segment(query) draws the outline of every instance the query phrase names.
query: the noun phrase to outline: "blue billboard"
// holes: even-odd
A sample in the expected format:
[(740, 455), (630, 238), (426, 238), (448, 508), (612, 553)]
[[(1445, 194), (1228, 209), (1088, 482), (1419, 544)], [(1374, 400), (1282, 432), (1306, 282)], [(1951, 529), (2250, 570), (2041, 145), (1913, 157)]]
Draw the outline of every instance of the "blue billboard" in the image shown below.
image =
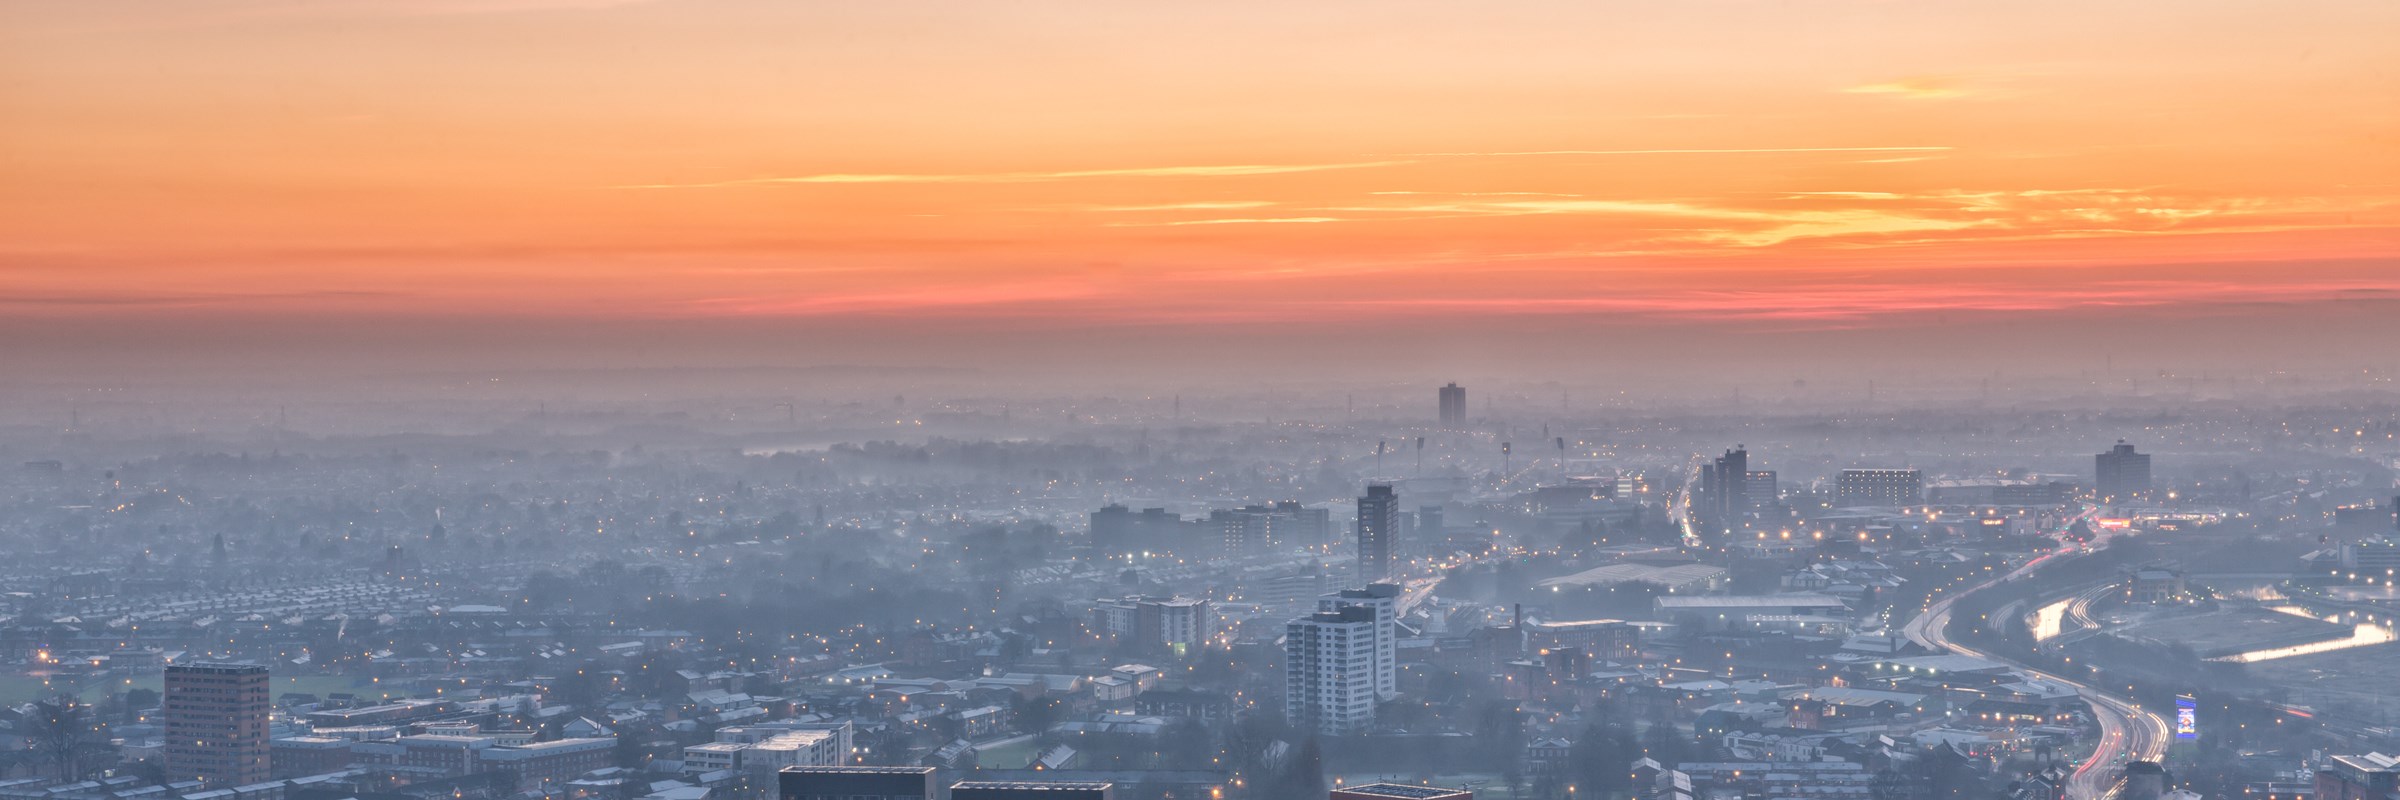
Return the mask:
[(2175, 738), (2179, 740), (2191, 740), (2197, 738), (2196, 703), (2194, 696), (2186, 694), (2176, 696)]

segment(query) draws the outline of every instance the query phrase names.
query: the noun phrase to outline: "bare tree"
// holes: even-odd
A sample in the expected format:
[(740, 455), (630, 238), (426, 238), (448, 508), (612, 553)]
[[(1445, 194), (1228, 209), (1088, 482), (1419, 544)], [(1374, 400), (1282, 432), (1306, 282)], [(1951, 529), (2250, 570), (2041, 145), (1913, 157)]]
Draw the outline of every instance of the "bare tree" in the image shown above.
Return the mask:
[(54, 700), (35, 703), (31, 714), (25, 718), (27, 737), (34, 752), (54, 766), (62, 780), (72, 782), (82, 780), (85, 762), (103, 747), (97, 724), (84, 705), (67, 696), (62, 696)]

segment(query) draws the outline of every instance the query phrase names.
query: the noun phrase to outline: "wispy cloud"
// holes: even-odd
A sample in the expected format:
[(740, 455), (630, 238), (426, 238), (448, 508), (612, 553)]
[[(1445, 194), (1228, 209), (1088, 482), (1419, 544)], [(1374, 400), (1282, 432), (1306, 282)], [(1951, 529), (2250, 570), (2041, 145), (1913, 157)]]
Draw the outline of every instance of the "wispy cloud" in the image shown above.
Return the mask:
[(1915, 314), (1950, 312), (2052, 312), (2088, 309), (2271, 303), (2295, 304), (2345, 300), (2400, 300), (2400, 284), (2389, 281), (2341, 281), (2270, 287), (2231, 282), (2114, 280), (2089, 283), (2071, 292), (2026, 292), (2021, 285), (2005, 283), (1952, 283), (1933, 288), (1922, 283), (1832, 280), (1817, 286), (1785, 286), (1753, 290), (1684, 289), (1589, 296), (1527, 296), (1335, 300), (1318, 303), (1319, 308), (1342, 308), (1379, 313), (1554, 314), (1615, 313), (1659, 318), (1732, 319), (1799, 322), (1842, 323)]
[(835, 292), (788, 295), (750, 295), (698, 298), (684, 302), (681, 309), (688, 313), (734, 316), (796, 316), (895, 313), (938, 310), (950, 313), (971, 313), (978, 309), (1002, 309), (1024, 305), (1088, 299), (1100, 295), (1098, 286), (1069, 280), (1000, 285), (934, 286), (912, 290)]
[(1087, 210), (1105, 212), (1150, 212), (1196, 210), (1228, 210), (1266, 207), (1276, 205), (1274, 201), (1196, 201), (1192, 202), (1146, 205), (1116, 206), (1103, 206), (1093, 207)]
[(701, 183), (640, 184), (613, 187), (627, 189), (663, 189), (714, 188), (792, 184), (900, 184), (923, 183), (1022, 183), (1115, 178), (1192, 178), (1253, 176), (1392, 166), (1410, 163), (1406, 161), (1374, 161), (1349, 163), (1179, 166), (1040, 172), (1023, 172), (924, 174), (831, 173), (800, 176), (755, 178)]
[(1278, 218), (1234, 218), (1187, 220), (1161, 223), (1156, 224), (1166, 226), (1216, 225), (1235, 224), (1303, 224), (1341, 222), (1346, 220), (1336, 217), (1282, 217)]
[(1515, 191), (1469, 192), (1407, 191), (1373, 191), (1369, 195), (1388, 196), (1438, 196), (1471, 197), (1520, 196), (1545, 197), (1579, 197), (1583, 195), (1567, 193)]
[(1566, 150), (1414, 153), (1408, 155), (1422, 157), (1464, 157), (1632, 155), (1731, 154), (1827, 153), (1948, 151), (1956, 149), (1949, 146), (1866, 146), (1860, 147), (1719, 148), (1637, 149), (1615, 150)]
[(1694, 220), (1700, 224), (1674, 236), (1684, 241), (1751, 247), (1769, 246), (1804, 238), (1960, 230), (1985, 224), (1979, 220), (1947, 219), (1866, 209), (1788, 211), (1735, 208), (1679, 202), (1574, 199), (1423, 203), (1390, 206), (1338, 207), (1327, 211), (1443, 214), (1468, 216), (1602, 215)]
[(1930, 100), (1951, 99), (1968, 95), (1967, 91), (1958, 87), (1949, 79), (1921, 77), (1887, 82), (1854, 86), (1843, 89), (1844, 93), (1888, 96), (1911, 100)]
[(1864, 200), (1889, 200), (1906, 199), (1907, 195), (1889, 192), (1869, 191), (1805, 191), (1786, 193), (1787, 199), (1818, 198), (1830, 198)]
[(1813, 240), (1846, 247), (2015, 238), (2083, 238), (2119, 235), (2317, 229), (2350, 225), (2326, 217), (2340, 206), (2318, 198), (2268, 199), (2160, 192), (2157, 188), (2061, 188), (2057, 189), (1886, 191), (1820, 190), (1775, 193), (1768, 199), (1649, 199), (1424, 197), (1312, 208), (1360, 222), (1387, 222), (1408, 219), (1561, 216), (1623, 217), (1634, 222), (1610, 226), (1625, 233), (1646, 232), (1646, 238), (1620, 243), (1636, 247), (1761, 248)]

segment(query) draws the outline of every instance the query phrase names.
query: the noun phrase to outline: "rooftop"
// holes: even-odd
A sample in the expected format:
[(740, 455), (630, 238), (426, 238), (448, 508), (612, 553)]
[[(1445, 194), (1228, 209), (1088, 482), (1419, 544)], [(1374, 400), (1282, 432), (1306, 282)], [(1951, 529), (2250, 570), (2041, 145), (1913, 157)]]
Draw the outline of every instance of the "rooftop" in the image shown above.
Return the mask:
[(1930, 673), (1950, 672), (1963, 673), (2002, 671), (2010, 669), (2007, 664), (1986, 659), (1960, 655), (1940, 655), (1882, 660), (1879, 664), (1911, 671), (1920, 671)]
[(1539, 582), (1539, 586), (1600, 586), (1636, 582), (1654, 583), (1671, 587), (1716, 580), (1729, 574), (1726, 568), (1701, 564), (1684, 564), (1669, 566), (1656, 566), (1622, 562), (1604, 565), (1568, 575), (1552, 578)]
[(1593, 619), (1588, 620), (1538, 621), (1528, 623), (1527, 627), (1534, 630), (1549, 631), (1564, 631), (1603, 628), (1627, 625), (1626, 621), (1619, 619)]
[(1339, 789), (1344, 794), (1358, 796), (1399, 798), (1406, 800), (1432, 800), (1436, 798), (1457, 798), (1472, 797), (1467, 791), (1452, 788), (1388, 783), (1377, 783)]
[(268, 671), (267, 666), (252, 664), (201, 662), (178, 664), (166, 667), (167, 673), (192, 673), (233, 675), (264, 674)]
[(1844, 601), (1832, 596), (1812, 593), (1789, 593), (1785, 594), (1658, 597), (1655, 602), (1661, 609), (1682, 608), (1846, 608)]
[(2386, 755), (2378, 752), (2361, 755), (2328, 755), (2328, 759), (2343, 766), (2366, 772), (2400, 772), (2400, 757)]
[(1786, 699), (1814, 700), (1841, 706), (1861, 706), (1887, 702), (1913, 707), (1925, 701), (1924, 695), (1843, 687), (1815, 687), (1786, 695)]

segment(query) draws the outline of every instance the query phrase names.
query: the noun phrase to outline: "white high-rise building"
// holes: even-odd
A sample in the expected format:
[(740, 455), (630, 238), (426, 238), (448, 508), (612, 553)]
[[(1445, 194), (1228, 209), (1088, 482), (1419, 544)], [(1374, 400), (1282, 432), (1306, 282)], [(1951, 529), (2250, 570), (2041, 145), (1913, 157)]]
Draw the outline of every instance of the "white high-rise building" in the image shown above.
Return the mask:
[(1159, 608), (1159, 635), (1166, 646), (1180, 655), (1188, 649), (1204, 648), (1214, 629), (1214, 617), (1208, 600), (1178, 597), (1156, 603)]
[(1379, 700), (1391, 700), (1397, 695), (1397, 653), (1399, 598), (1402, 588), (1394, 584), (1376, 583), (1361, 589), (1345, 590), (1321, 597), (1318, 606), (1320, 612), (1335, 611), (1355, 607), (1370, 609), (1373, 621), (1373, 687)]
[(1378, 641), (1376, 611), (1371, 606), (1351, 605), (1294, 620), (1287, 624), (1285, 663), (1287, 676), (1286, 719), (1294, 727), (1327, 735), (1347, 735), (1363, 731), (1374, 722), (1377, 701), (1375, 669)]

